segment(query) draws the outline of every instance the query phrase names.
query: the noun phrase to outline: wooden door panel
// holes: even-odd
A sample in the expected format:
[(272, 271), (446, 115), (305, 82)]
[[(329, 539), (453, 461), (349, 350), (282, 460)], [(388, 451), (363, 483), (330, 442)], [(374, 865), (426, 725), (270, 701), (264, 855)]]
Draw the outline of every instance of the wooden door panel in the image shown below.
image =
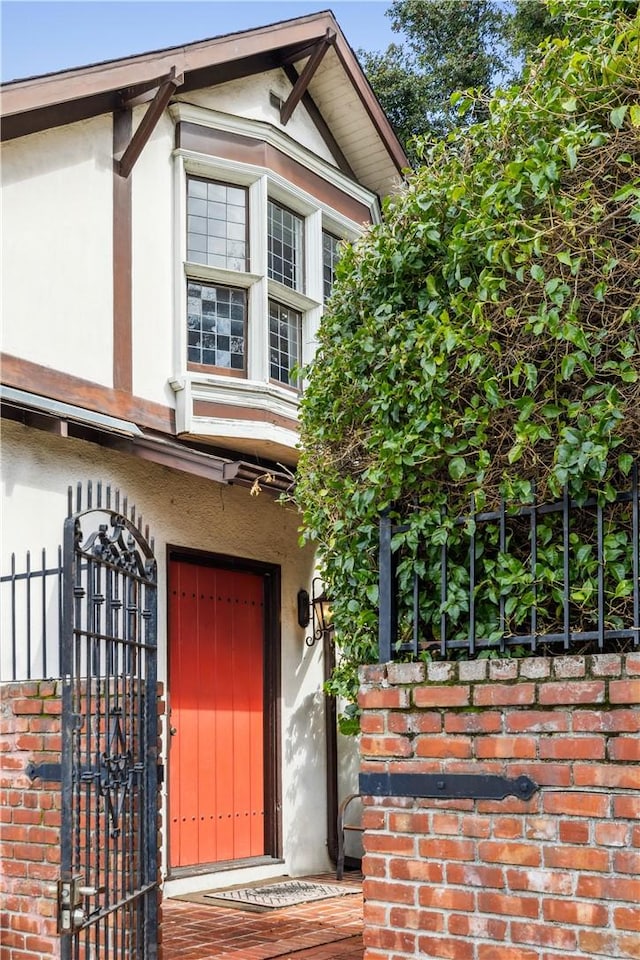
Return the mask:
[(173, 868), (259, 856), (265, 852), (264, 831), (264, 578), (258, 574), (202, 566), (182, 561), (170, 561), (170, 677), (171, 726), (178, 732), (171, 739), (170, 764), (170, 857)]

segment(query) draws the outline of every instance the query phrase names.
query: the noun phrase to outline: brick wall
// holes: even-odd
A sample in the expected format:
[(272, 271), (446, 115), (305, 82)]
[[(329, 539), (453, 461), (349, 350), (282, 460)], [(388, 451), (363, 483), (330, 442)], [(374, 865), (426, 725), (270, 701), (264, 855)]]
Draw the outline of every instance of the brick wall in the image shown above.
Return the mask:
[(456, 960), (584, 960), (640, 957), (640, 654), (616, 655), (371, 666), (362, 669), (360, 700), (362, 711), (362, 772), (419, 773), (485, 773), (511, 777), (528, 775), (542, 788), (528, 801), (511, 797), (501, 801), (370, 798), (365, 801), (364, 822), (365, 960), (398, 960), (435, 957)]
[[(61, 784), (29, 779), (27, 771), (28, 764), (59, 763), (61, 756), (61, 681), (41, 681), (4, 683), (0, 687), (0, 960), (49, 960), (60, 955), (60, 939), (57, 933), (56, 899), (48, 889), (60, 877)], [(159, 725), (164, 708), (162, 686), (158, 685), (158, 713)], [(161, 846), (161, 822), (160, 795), (158, 801), (158, 842)], [(161, 755), (161, 739), (157, 751)]]
[(55, 680), (3, 684), (0, 690), (0, 899), (0, 957), (4, 960), (38, 960), (58, 955), (59, 939), (56, 933), (55, 900), (46, 888), (59, 877), (60, 849), (60, 785), (44, 783), (38, 779), (32, 782), (25, 771), (29, 762), (59, 762), (61, 746), (60, 720), (61, 708), (61, 687)]

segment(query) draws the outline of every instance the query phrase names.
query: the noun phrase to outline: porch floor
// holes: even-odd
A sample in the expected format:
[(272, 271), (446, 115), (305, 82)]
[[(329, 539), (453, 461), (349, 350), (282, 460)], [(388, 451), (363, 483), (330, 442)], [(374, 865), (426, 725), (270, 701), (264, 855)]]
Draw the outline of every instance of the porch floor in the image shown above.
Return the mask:
[[(363, 901), (362, 893), (358, 893), (256, 914), (242, 909), (203, 905), (176, 899), (165, 898), (162, 905), (163, 919), (163, 960), (277, 960), (363, 960), (362, 923)], [(348, 873), (342, 883), (346, 885), (361, 884), (361, 874)], [(334, 874), (325, 874), (304, 879), (336, 883)]]

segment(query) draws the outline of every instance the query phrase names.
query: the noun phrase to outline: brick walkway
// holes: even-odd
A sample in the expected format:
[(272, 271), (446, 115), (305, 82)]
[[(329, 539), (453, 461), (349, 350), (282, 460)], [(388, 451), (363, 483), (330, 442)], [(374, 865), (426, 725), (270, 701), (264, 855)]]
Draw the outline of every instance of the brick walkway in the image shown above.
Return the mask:
[[(277, 960), (363, 960), (362, 927), (362, 893), (350, 895), (261, 913), (253, 913), (240, 909), (205, 905), (167, 898), (163, 903), (163, 960)], [(359, 875), (350, 875), (342, 882), (346, 885), (361, 884)], [(335, 883), (334, 875), (309, 878)]]

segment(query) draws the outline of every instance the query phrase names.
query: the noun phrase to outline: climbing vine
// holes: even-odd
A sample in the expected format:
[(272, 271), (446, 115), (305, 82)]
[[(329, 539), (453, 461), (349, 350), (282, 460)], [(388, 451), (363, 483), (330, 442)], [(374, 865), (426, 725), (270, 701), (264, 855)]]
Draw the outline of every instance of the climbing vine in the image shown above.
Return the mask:
[[(503, 496), (512, 505), (559, 498), (565, 485), (578, 503), (594, 492), (601, 502), (612, 502), (616, 491), (627, 486), (640, 445), (640, 25), (637, 1), (577, 0), (563, 5), (568, 35), (544, 44), (521, 85), (499, 93), (489, 102), (486, 122), (452, 132), (444, 141), (422, 143), (421, 165), (385, 207), (383, 221), (344, 251), (302, 404), (302, 450), (296, 494), (304, 516), (304, 536), (318, 543), (325, 577), (335, 601), (335, 621), (343, 657), (330, 689), (353, 697), (356, 665), (376, 658), (378, 514), (387, 507), (397, 516), (413, 511), (402, 544), (414, 565), (417, 532), (432, 549), (421, 561), (427, 573), (444, 539), (451, 549), (449, 612), (464, 629), (466, 575), (454, 552), (463, 531), (452, 519), (467, 511), (471, 494), (477, 510), (494, 508)], [(562, 554), (549, 519), (546, 549), (533, 575), (524, 552), (508, 560), (491, 542), (486, 545), (486, 631), (496, 631), (491, 605), (506, 597), (510, 630), (518, 629), (536, 579), (542, 620), (553, 630)], [(630, 592), (630, 527), (623, 514), (607, 530), (608, 588), (615, 602), (611, 616), (624, 618)], [(582, 625), (592, 622), (597, 562), (588, 531), (573, 530), (572, 573), (577, 618)], [(442, 607), (435, 595), (422, 617), (435, 637)], [(462, 115), (471, 108), (473, 93), (453, 98)]]

